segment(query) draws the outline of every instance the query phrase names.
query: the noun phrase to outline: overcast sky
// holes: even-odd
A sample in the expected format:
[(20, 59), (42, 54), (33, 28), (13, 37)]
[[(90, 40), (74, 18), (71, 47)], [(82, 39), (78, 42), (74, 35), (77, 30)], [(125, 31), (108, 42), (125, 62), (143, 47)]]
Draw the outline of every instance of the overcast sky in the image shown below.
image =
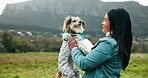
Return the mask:
[(2, 12), (5, 8), (6, 4), (12, 4), (22, 2), (31, 1), (29, 0), (0, 0), (0, 14), (1, 16)]
[[(30, 1), (32, 0), (0, 0), (0, 14), (1, 16), (2, 12), (5, 8), (6, 4), (12, 4), (21, 2)], [(146, 6), (148, 6), (148, 0), (102, 0), (100, 1), (109, 2), (117, 2), (130, 1), (134, 1), (139, 2), (139, 4)]]
[(148, 0), (102, 0), (100, 1), (109, 2), (117, 2), (130, 1), (135, 1), (144, 6), (148, 6)]

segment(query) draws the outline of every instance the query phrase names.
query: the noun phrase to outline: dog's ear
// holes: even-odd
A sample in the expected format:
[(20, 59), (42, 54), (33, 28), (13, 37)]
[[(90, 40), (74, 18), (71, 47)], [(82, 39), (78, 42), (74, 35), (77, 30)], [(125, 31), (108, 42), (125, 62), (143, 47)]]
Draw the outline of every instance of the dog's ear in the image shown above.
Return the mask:
[(82, 20), (82, 25), (85, 29), (87, 25), (84, 21), (83, 22)]
[(71, 24), (72, 20), (71, 16), (67, 16), (65, 20), (65, 24), (67, 25)]
[(65, 32), (69, 32), (70, 30), (69, 24), (71, 24), (72, 20), (71, 16), (67, 16), (65, 19), (63, 27), (63, 31)]

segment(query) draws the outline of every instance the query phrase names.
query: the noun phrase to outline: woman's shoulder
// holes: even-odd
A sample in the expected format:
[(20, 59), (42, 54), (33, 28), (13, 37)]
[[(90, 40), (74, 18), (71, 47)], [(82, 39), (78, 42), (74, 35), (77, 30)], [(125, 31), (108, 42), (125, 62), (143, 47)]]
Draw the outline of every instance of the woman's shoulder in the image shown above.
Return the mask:
[(99, 39), (100, 40), (96, 43), (95, 43), (92, 49), (96, 48), (99, 44), (104, 44), (102, 45), (107, 44), (108, 44), (112, 46), (113, 47), (117, 45), (117, 42), (114, 38), (110, 37), (106, 37)]
[(101, 41), (98, 42), (105, 42), (110, 44), (114, 46), (117, 45), (117, 42), (114, 38), (110, 37), (105, 37), (99, 40)]

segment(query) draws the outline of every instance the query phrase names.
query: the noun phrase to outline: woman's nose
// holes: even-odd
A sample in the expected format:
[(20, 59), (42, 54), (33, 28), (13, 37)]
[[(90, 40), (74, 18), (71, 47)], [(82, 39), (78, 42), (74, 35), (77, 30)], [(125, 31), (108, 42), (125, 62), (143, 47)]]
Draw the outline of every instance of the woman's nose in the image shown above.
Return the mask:
[(103, 21), (102, 24), (103, 26)]

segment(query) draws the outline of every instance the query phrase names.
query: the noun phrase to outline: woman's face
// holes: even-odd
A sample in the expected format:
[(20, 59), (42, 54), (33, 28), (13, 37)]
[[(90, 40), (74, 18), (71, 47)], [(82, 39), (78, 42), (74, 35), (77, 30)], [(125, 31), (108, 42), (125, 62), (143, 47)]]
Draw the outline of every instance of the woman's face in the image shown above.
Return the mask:
[(110, 23), (107, 13), (104, 17), (104, 19), (102, 23), (102, 32), (105, 33), (110, 32)]

